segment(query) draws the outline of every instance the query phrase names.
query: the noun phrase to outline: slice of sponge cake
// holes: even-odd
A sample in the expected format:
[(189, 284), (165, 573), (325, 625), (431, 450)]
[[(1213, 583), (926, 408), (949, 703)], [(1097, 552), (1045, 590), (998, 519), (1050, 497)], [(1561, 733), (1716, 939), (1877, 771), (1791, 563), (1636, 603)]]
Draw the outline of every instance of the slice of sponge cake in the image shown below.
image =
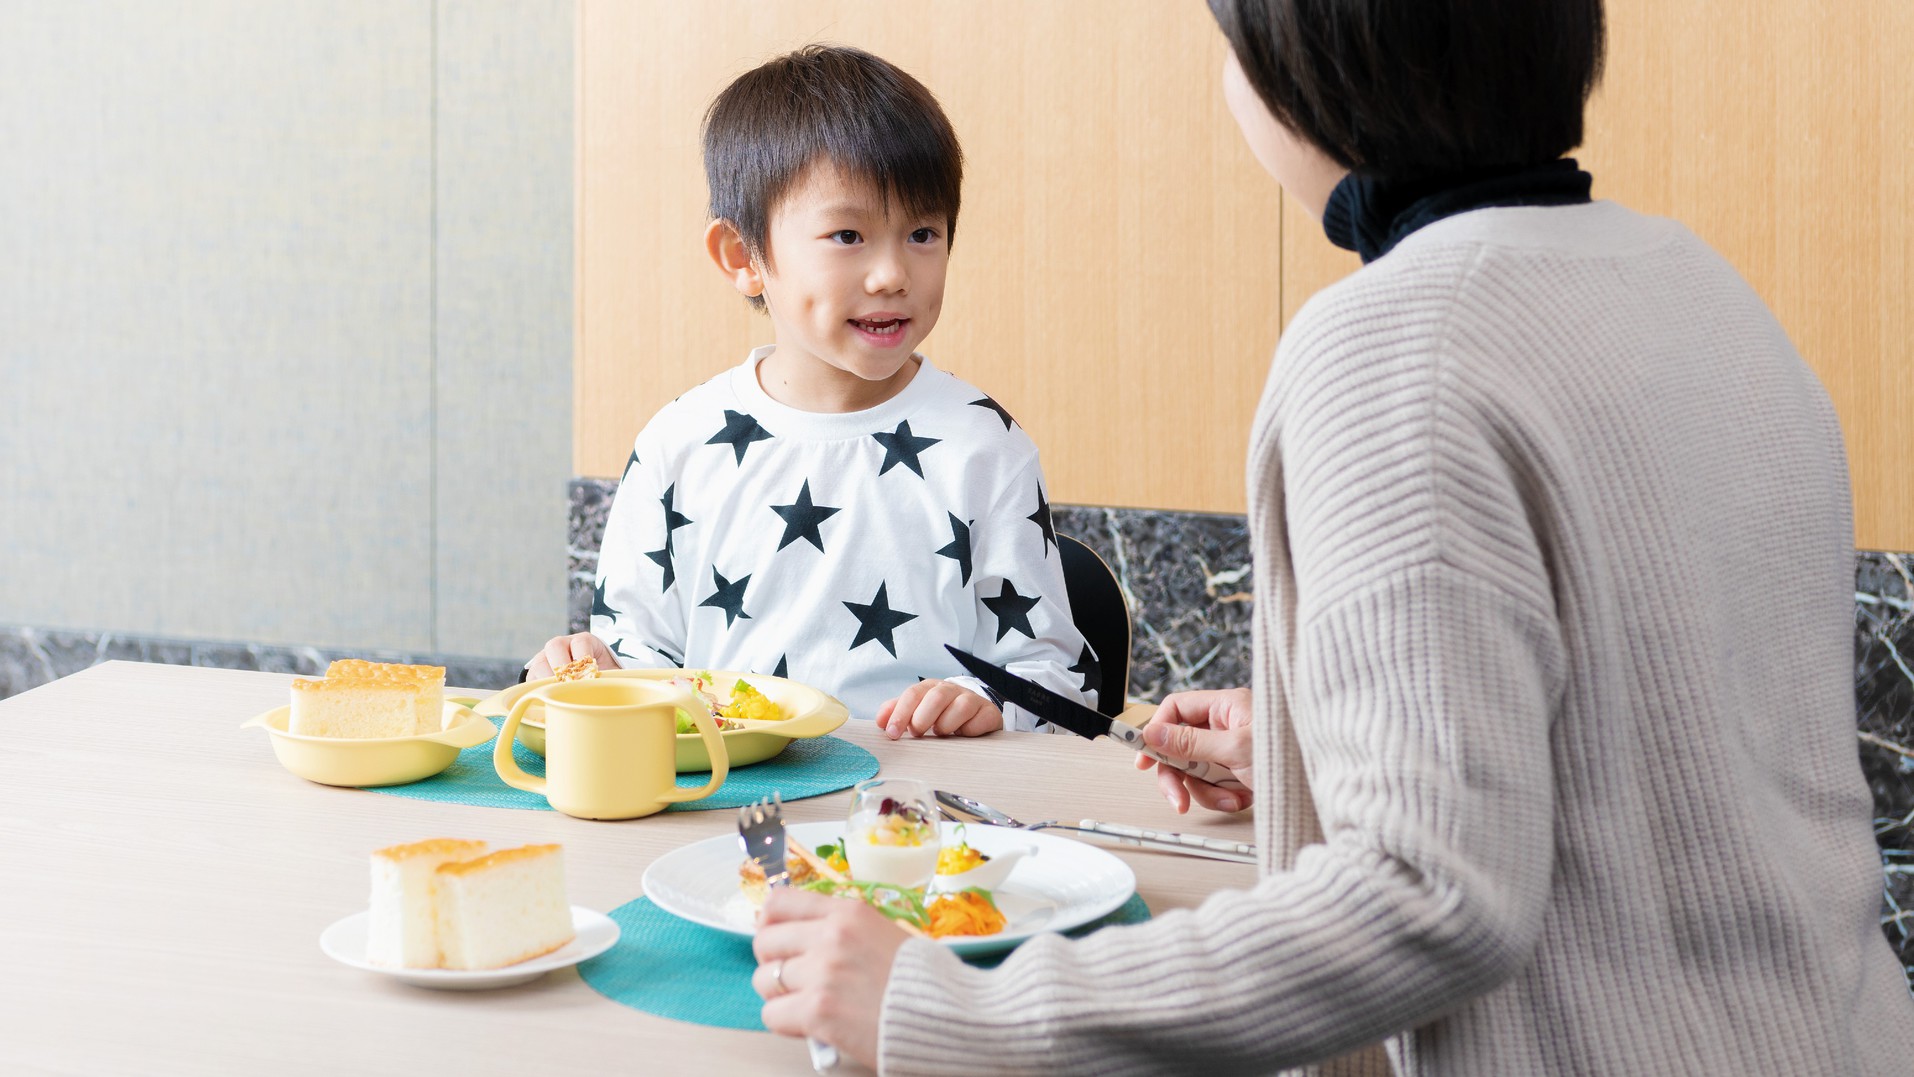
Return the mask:
[(486, 969), (503, 967), (557, 950), (575, 937), (564, 881), (561, 847), (552, 843), (505, 850), (476, 859), (440, 865), (435, 869), (440, 950), (445, 968)]
[(488, 849), (485, 842), (437, 839), (387, 847), (371, 855), (371, 891), (366, 960), (376, 964), (398, 967), (433, 968), (442, 965), (437, 920), (436, 869), (444, 864), (481, 857)]
[(293, 680), (287, 732), (300, 735), (350, 738), (397, 737), (436, 732), (442, 728), (444, 667), (392, 665), (355, 660), (334, 661), (323, 680)]

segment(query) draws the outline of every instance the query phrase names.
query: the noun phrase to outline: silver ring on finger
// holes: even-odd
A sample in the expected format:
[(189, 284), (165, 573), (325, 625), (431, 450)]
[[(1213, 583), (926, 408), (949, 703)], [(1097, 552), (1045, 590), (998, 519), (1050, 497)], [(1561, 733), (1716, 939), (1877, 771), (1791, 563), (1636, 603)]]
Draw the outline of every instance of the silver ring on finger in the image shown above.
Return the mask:
[(786, 959), (780, 959), (773, 965), (773, 979), (778, 995), (789, 993), (789, 988), (785, 985), (782, 976)]

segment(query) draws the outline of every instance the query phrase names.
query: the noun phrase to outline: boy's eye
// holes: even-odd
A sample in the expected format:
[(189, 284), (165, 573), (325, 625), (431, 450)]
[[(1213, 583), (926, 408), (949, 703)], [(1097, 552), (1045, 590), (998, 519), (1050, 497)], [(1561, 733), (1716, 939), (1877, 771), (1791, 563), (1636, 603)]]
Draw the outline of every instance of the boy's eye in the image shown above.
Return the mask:
[(862, 238), (856, 230), (845, 229), (831, 233), (830, 238), (839, 244), (850, 245), (857, 243)]
[(927, 227), (921, 227), (912, 232), (909, 238), (912, 243), (930, 243), (938, 237), (935, 229)]

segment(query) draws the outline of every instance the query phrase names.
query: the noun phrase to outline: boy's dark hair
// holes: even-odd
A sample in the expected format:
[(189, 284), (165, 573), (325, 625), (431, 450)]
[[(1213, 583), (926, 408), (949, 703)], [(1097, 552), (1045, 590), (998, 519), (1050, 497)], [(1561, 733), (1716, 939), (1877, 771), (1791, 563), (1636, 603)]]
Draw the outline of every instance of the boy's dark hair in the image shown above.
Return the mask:
[[(754, 257), (765, 257), (770, 212), (808, 165), (820, 158), (872, 183), (887, 205), (894, 197), (908, 216), (943, 215), (946, 245), (952, 241), (960, 203), (962, 154), (953, 129), (934, 96), (920, 82), (888, 62), (856, 48), (813, 44), (770, 61), (737, 78), (712, 102), (703, 122), (703, 147), (712, 216), (731, 222)], [(753, 306), (763, 309), (763, 297), (753, 297)]]
[(1392, 178), (1417, 178), (1537, 164), (1558, 159), (1583, 141), (1583, 105), (1601, 76), (1604, 52), (1603, 0), (1211, 0), (1211, 10), (1245, 74), (1276, 119), (1348, 169)]

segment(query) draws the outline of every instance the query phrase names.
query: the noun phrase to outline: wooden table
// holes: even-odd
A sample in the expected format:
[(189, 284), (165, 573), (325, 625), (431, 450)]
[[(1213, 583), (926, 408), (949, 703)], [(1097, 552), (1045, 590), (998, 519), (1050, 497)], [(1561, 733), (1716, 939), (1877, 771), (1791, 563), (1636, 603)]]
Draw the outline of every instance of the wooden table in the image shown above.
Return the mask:
[[(371, 849), (434, 836), (477, 837), (499, 845), (556, 841), (565, 845), (570, 899), (603, 912), (640, 896), (640, 875), (655, 856), (735, 827), (733, 811), (683, 812), (617, 823), (579, 821), (558, 813), (454, 805), (313, 785), (281, 769), (263, 732), (237, 726), (287, 699), (287, 675), (112, 661), (0, 703), (7, 750), (0, 757), (0, 1073), (427, 1073), (455, 1067), (460, 1074), (809, 1072), (800, 1041), (656, 1018), (601, 997), (568, 968), (517, 988), (468, 993), (425, 991), (335, 963), (319, 952), (318, 935), (330, 923), (365, 907)], [(1247, 818), (1175, 817), (1123, 750), (1070, 737), (1000, 734), (978, 740), (891, 742), (856, 720), (838, 734), (876, 753), (886, 775), (926, 777), (1029, 820), (1090, 817), (1253, 841)], [(1119, 852), (1136, 870), (1139, 891), (1154, 911), (1194, 905), (1216, 889), (1250, 884), (1249, 866), (1151, 853)], [(848, 792), (787, 804), (791, 821), (843, 818)]]

